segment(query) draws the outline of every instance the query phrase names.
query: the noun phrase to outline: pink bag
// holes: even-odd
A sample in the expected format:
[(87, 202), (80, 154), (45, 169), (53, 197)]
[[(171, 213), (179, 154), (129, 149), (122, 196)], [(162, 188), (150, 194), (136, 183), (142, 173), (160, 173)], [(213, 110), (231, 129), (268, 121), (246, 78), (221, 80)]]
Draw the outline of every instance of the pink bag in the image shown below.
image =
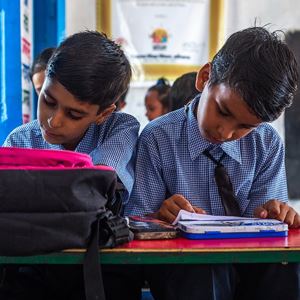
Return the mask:
[(62, 168), (66, 167), (73, 168), (94, 167), (91, 157), (89, 155), (75, 152), (71, 151), (49, 150), (17, 148), (0, 147), (0, 168), (22, 167), (22, 169), (27, 168), (36, 167), (40, 168), (44, 167), (48, 169), (50, 167), (60, 167)]

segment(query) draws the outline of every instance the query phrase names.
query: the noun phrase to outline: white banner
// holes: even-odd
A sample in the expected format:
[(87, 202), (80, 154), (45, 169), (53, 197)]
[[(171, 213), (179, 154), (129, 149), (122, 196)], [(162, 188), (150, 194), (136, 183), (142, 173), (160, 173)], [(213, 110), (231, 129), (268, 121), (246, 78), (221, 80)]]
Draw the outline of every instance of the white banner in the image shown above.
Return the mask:
[(21, 36), (21, 64), (22, 72), (21, 70), (22, 78), (22, 115), (23, 123), (26, 123), (32, 120), (32, 103), (31, 86), (31, 82), (29, 74), (33, 48), (32, 43), (32, 12), (33, 8), (32, 4), (32, 0), (20, 0)]
[(211, 31), (211, 0), (102, 0), (100, 20), (100, 30), (108, 31), (107, 33), (122, 46), (130, 60), (135, 70), (134, 76), (136, 80), (155, 79), (160, 76), (165, 76), (172, 80), (183, 73), (197, 70), (199, 67), (209, 61), (209, 57), (211, 45), (210, 37)]

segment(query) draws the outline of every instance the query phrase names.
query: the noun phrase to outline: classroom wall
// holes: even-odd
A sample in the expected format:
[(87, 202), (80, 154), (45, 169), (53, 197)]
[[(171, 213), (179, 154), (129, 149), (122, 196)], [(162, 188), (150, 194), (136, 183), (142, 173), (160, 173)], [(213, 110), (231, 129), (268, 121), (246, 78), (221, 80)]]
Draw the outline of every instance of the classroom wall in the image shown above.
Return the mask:
[[(234, 0), (225, 0), (225, 37), (236, 31), (256, 24), (261, 26), (266, 25), (271, 30), (283, 30), (284, 32), (298, 30), (300, 29), (300, 1), (296, 0), (263, 0), (265, 1), (257, 0), (246, 1)], [(279, 119), (272, 124), (277, 130), (284, 140), (284, 114)]]
[[(288, 183), (289, 194), (290, 198), (300, 199), (299, 181), (300, 159), (300, 141), (299, 137), (300, 127), (300, 90), (298, 89), (294, 100), (294, 104), (290, 108), (286, 110), (285, 117), (285, 134), (286, 156), (286, 164)], [(299, 72), (300, 70), (300, 30), (288, 34), (286, 39), (288, 44), (294, 52), (297, 60), (299, 64)], [(298, 81), (298, 87), (300, 87), (300, 78)]]
[(284, 30), (299, 29), (300, 25), (299, 21), (300, 17), (300, 1), (296, 0), (256, 0), (247, 1), (233, 0), (225, 0), (226, 6), (226, 12), (225, 29), (227, 34), (235, 31), (238, 29), (254, 25), (256, 19), (257, 26), (258, 25), (272, 24), (271, 28)]
[(96, 0), (65, 0), (66, 10), (66, 36), (80, 31), (89, 29), (90, 30), (96, 30)]

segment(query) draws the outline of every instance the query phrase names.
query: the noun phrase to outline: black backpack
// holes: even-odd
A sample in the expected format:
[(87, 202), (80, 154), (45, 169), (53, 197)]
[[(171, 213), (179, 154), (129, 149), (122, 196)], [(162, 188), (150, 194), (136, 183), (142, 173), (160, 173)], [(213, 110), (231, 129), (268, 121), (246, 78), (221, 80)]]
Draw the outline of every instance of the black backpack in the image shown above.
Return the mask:
[(67, 151), (42, 150), (11, 148), (0, 148), (0, 240), (5, 242), (0, 243), (0, 256), (21, 256), (36, 255), (59, 251), (72, 248), (87, 248), (83, 265), (86, 300), (105, 299), (100, 266), (98, 259), (99, 255), (99, 248), (113, 247), (131, 240), (132, 235), (124, 218), (120, 217), (117, 211), (113, 212), (109, 209), (120, 206), (118, 202), (122, 198), (116, 194), (117, 178), (114, 169), (104, 166), (93, 166), (91, 159), (88, 155)]

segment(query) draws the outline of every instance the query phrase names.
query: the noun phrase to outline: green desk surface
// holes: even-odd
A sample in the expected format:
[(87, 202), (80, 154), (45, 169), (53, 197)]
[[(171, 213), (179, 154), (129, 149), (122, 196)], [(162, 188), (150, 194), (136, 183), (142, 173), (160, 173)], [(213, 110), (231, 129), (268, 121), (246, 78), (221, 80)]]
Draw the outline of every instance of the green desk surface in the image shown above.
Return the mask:
[[(191, 240), (180, 238), (169, 240), (133, 241), (113, 249), (100, 250), (99, 255), (99, 261), (104, 264), (183, 264), (206, 263), (249, 263), (280, 262), (284, 263), (291, 262), (300, 262), (300, 229), (298, 230), (290, 230), (288, 237), (278, 238), (259, 238), (237, 239), (196, 240)], [(85, 249), (73, 249), (62, 252), (35, 256), (19, 257), (14, 257), (0, 256), (0, 264), (82, 264)]]

